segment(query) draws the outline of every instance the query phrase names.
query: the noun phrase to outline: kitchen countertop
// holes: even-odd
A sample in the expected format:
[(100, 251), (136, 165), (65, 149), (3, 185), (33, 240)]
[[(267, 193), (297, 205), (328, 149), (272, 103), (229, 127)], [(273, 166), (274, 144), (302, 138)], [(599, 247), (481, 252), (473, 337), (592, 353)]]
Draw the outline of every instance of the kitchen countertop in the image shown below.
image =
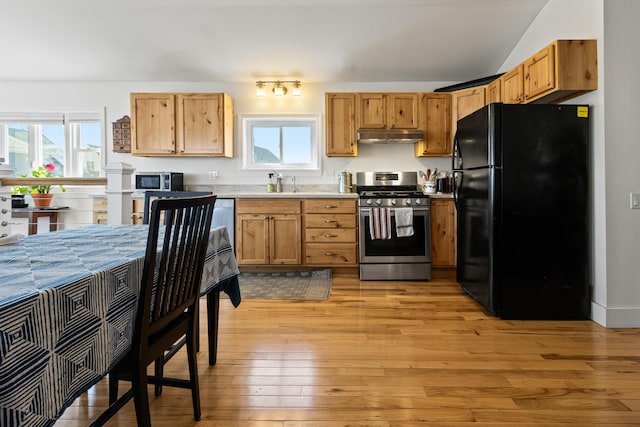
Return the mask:
[[(213, 191), (220, 198), (252, 198), (335, 198), (358, 199), (358, 193), (344, 193), (325, 191), (311, 191), (289, 192), (281, 192), (251, 191)], [(429, 194), (429, 198), (440, 199), (453, 199), (452, 193), (437, 193), (435, 194)], [(145, 193), (139, 192), (134, 192), (131, 196), (135, 198), (143, 198)], [(107, 197), (103, 194), (91, 194), (90, 197), (95, 198), (102, 198)]]
[(358, 198), (358, 194), (356, 193), (323, 192), (279, 192), (281, 193), (274, 192), (230, 192), (228, 193), (221, 192), (217, 193), (218, 197), (249, 198), (354, 198), (352, 199)]

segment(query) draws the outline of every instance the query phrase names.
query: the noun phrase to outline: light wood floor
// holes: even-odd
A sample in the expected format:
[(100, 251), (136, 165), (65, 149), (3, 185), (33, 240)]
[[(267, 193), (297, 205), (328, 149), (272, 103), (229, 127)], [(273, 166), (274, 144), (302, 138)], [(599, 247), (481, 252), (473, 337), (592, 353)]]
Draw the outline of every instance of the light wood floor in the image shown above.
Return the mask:
[[(166, 388), (161, 398), (151, 398), (151, 420), (156, 427), (199, 426), (517, 426), (640, 426), (640, 329), (606, 329), (590, 321), (503, 321), (488, 316), (451, 281), (411, 282), (361, 282), (355, 277), (334, 277), (332, 293), (328, 301), (266, 301), (246, 300), (235, 310), (228, 300), (221, 301), (218, 365), (208, 367), (206, 349), (199, 354), (200, 387), (203, 406), (201, 422), (193, 422), (189, 390)], [(68, 408), (56, 427), (83, 426), (106, 406), (106, 385), (102, 382)], [(109, 426), (129, 426), (136, 425), (132, 401), (117, 416)], [(168, 373), (186, 373), (186, 360), (176, 357), (167, 367)]]

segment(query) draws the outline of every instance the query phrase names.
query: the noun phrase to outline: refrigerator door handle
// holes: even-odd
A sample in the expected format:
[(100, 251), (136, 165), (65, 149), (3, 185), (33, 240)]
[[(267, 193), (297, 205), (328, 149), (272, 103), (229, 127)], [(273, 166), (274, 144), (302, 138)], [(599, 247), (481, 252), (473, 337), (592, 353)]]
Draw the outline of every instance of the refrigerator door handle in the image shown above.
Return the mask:
[(453, 141), (452, 158), (452, 190), (454, 205), (457, 206), (459, 201), (458, 192), (459, 185), (457, 183), (458, 174), (460, 177), (460, 186), (462, 183), (462, 178), (463, 174), (462, 170), (462, 159), (460, 155), (460, 147), (458, 142), (457, 133), (456, 134)]
[[(455, 207), (456, 206), (458, 206), (459, 200), (458, 191), (459, 193), (459, 188), (461, 187), (463, 179), (463, 171), (459, 170), (457, 170), (452, 172), (452, 193)], [(460, 180), (458, 186), (458, 176)]]
[(462, 168), (462, 159), (460, 151), (460, 147), (457, 136), (457, 132), (455, 137), (454, 137), (452, 153), (452, 171), (461, 170)]

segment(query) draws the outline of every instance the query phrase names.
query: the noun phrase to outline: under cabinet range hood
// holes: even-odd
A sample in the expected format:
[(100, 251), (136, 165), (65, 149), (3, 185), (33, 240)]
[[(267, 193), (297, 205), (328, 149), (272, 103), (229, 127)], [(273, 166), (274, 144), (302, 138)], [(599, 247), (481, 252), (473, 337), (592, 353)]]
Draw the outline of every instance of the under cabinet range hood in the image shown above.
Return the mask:
[(415, 143), (424, 139), (424, 131), (420, 130), (394, 129), (362, 129), (357, 132), (358, 138), (358, 143), (386, 143), (390, 144), (405, 143)]

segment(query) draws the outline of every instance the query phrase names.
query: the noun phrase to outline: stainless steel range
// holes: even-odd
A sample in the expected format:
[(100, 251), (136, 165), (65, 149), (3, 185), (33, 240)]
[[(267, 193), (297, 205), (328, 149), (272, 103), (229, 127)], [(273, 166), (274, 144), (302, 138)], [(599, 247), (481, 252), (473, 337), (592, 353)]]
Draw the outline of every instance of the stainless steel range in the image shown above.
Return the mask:
[(356, 181), (359, 197), (358, 203), (359, 223), (359, 259), (361, 280), (431, 280), (431, 251), (430, 204), (429, 197), (419, 190), (417, 172), (356, 172)]

